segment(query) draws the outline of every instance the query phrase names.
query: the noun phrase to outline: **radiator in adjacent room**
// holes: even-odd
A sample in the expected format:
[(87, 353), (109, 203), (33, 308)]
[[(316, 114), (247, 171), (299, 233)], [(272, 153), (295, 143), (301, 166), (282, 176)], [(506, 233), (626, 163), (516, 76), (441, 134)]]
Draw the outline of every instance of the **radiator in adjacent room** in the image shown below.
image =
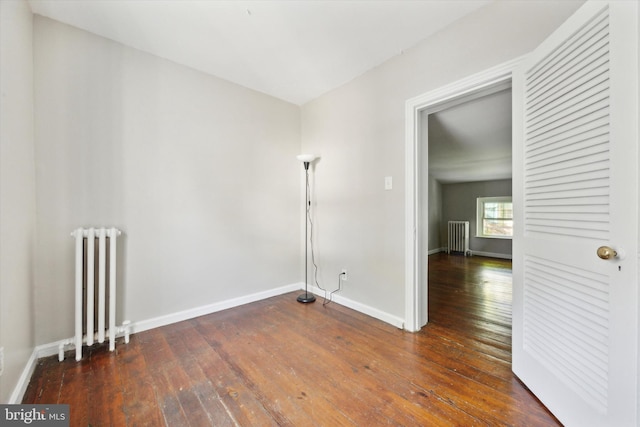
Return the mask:
[(64, 359), (64, 345), (75, 345), (76, 361), (82, 359), (82, 347), (84, 342), (87, 346), (92, 346), (95, 342), (103, 343), (108, 336), (110, 352), (115, 349), (115, 340), (117, 335), (124, 334), (126, 343), (129, 343), (129, 322), (125, 321), (121, 327), (116, 327), (117, 277), (117, 237), (122, 233), (115, 228), (78, 228), (71, 234), (75, 239), (75, 336), (59, 344), (59, 361)]
[(448, 242), (447, 253), (456, 252), (462, 253), (466, 256), (471, 254), (469, 247), (469, 221), (448, 221)]

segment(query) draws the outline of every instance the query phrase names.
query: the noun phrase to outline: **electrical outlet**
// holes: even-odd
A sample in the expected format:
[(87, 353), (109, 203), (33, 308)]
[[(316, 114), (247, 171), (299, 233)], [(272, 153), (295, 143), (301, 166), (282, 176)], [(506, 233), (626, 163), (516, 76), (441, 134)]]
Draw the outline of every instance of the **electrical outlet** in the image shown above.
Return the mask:
[(343, 267), (341, 274), (341, 280), (343, 281), (347, 281), (348, 279), (347, 270), (344, 268)]
[(0, 347), (0, 374), (1, 376), (4, 370), (4, 347)]
[(393, 188), (393, 180), (392, 176), (386, 176), (384, 179), (384, 189), (387, 190), (392, 190)]

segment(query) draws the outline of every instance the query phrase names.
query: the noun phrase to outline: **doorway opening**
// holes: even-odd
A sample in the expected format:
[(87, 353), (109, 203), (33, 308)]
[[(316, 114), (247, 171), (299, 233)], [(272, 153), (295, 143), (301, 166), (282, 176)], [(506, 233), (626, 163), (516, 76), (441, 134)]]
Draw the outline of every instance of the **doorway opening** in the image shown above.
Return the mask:
[[(511, 205), (512, 189), (512, 88), (507, 87), (435, 112), (424, 110), (420, 112), (420, 126), (422, 130), (419, 143), (428, 154), (428, 166), (422, 165), (422, 184), (428, 186), (428, 235), (427, 248), (428, 254), (451, 250), (469, 252), (457, 247), (448, 247), (453, 241), (448, 234), (452, 232), (460, 239), (468, 239), (468, 248), (473, 254), (491, 257), (511, 259), (512, 247), (511, 241), (513, 218)], [(449, 230), (449, 221), (461, 222), (469, 224), (468, 230)]]
[(509, 89), (513, 71), (522, 60), (519, 58), (470, 77), (407, 101), (406, 106), (406, 139), (405, 143), (406, 161), (406, 226), (405, 230), (406, 256), (405, 329), (412, 331), (419, 331), (428, 321), (428, 276), (427, 255), (429, 251), (430, 233), (436, 232), (429, 227), (430, 205), (430, 194), (432, 182), (429, 178), (429, 155), (429, 122), (421, 119), (429, 115)]
[[(508, 363), (511, 356), (512, 248), (512, 116), (511, 88), (498, 87), (495, 91), (434, 112), (428, 109), (420, 111), (421, 146), (428, 152), (428, 166), (422, 176), (428, 176), (428, 218), (427, 265), (428, 309), (430, 322), (450, 328), (473, 342), (480, 341), (487, 344)], [(461, 244), (460, 240), (466, 240), (466, 246)]]

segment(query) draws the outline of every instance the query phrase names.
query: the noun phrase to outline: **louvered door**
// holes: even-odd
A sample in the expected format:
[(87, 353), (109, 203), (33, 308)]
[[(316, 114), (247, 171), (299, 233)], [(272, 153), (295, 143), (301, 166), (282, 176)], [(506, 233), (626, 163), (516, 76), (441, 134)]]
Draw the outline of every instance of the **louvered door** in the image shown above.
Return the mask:
[[(527, 59), (514, 78), (514, 199), (515, 220), (514, 257), (513, 370), (564, 424), (570, 426), (612, 426), (637, 425), (638, 259), (638, 45), (637, 2), (588, 2)], [(606, 261), (598, 258), (596, 253), (599, 246), (612, 246), (619, 255)]]

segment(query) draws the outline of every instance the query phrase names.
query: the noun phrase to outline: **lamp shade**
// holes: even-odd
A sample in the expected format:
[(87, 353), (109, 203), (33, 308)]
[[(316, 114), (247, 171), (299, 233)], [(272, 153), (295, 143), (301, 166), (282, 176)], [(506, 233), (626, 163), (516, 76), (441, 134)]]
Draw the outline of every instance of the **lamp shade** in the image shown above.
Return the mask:
[(297, 156), (297, 159), (302, 162), (311, 162), (317, 159), (318, 157), (318, 156), (311, 154), (301, 154)]

